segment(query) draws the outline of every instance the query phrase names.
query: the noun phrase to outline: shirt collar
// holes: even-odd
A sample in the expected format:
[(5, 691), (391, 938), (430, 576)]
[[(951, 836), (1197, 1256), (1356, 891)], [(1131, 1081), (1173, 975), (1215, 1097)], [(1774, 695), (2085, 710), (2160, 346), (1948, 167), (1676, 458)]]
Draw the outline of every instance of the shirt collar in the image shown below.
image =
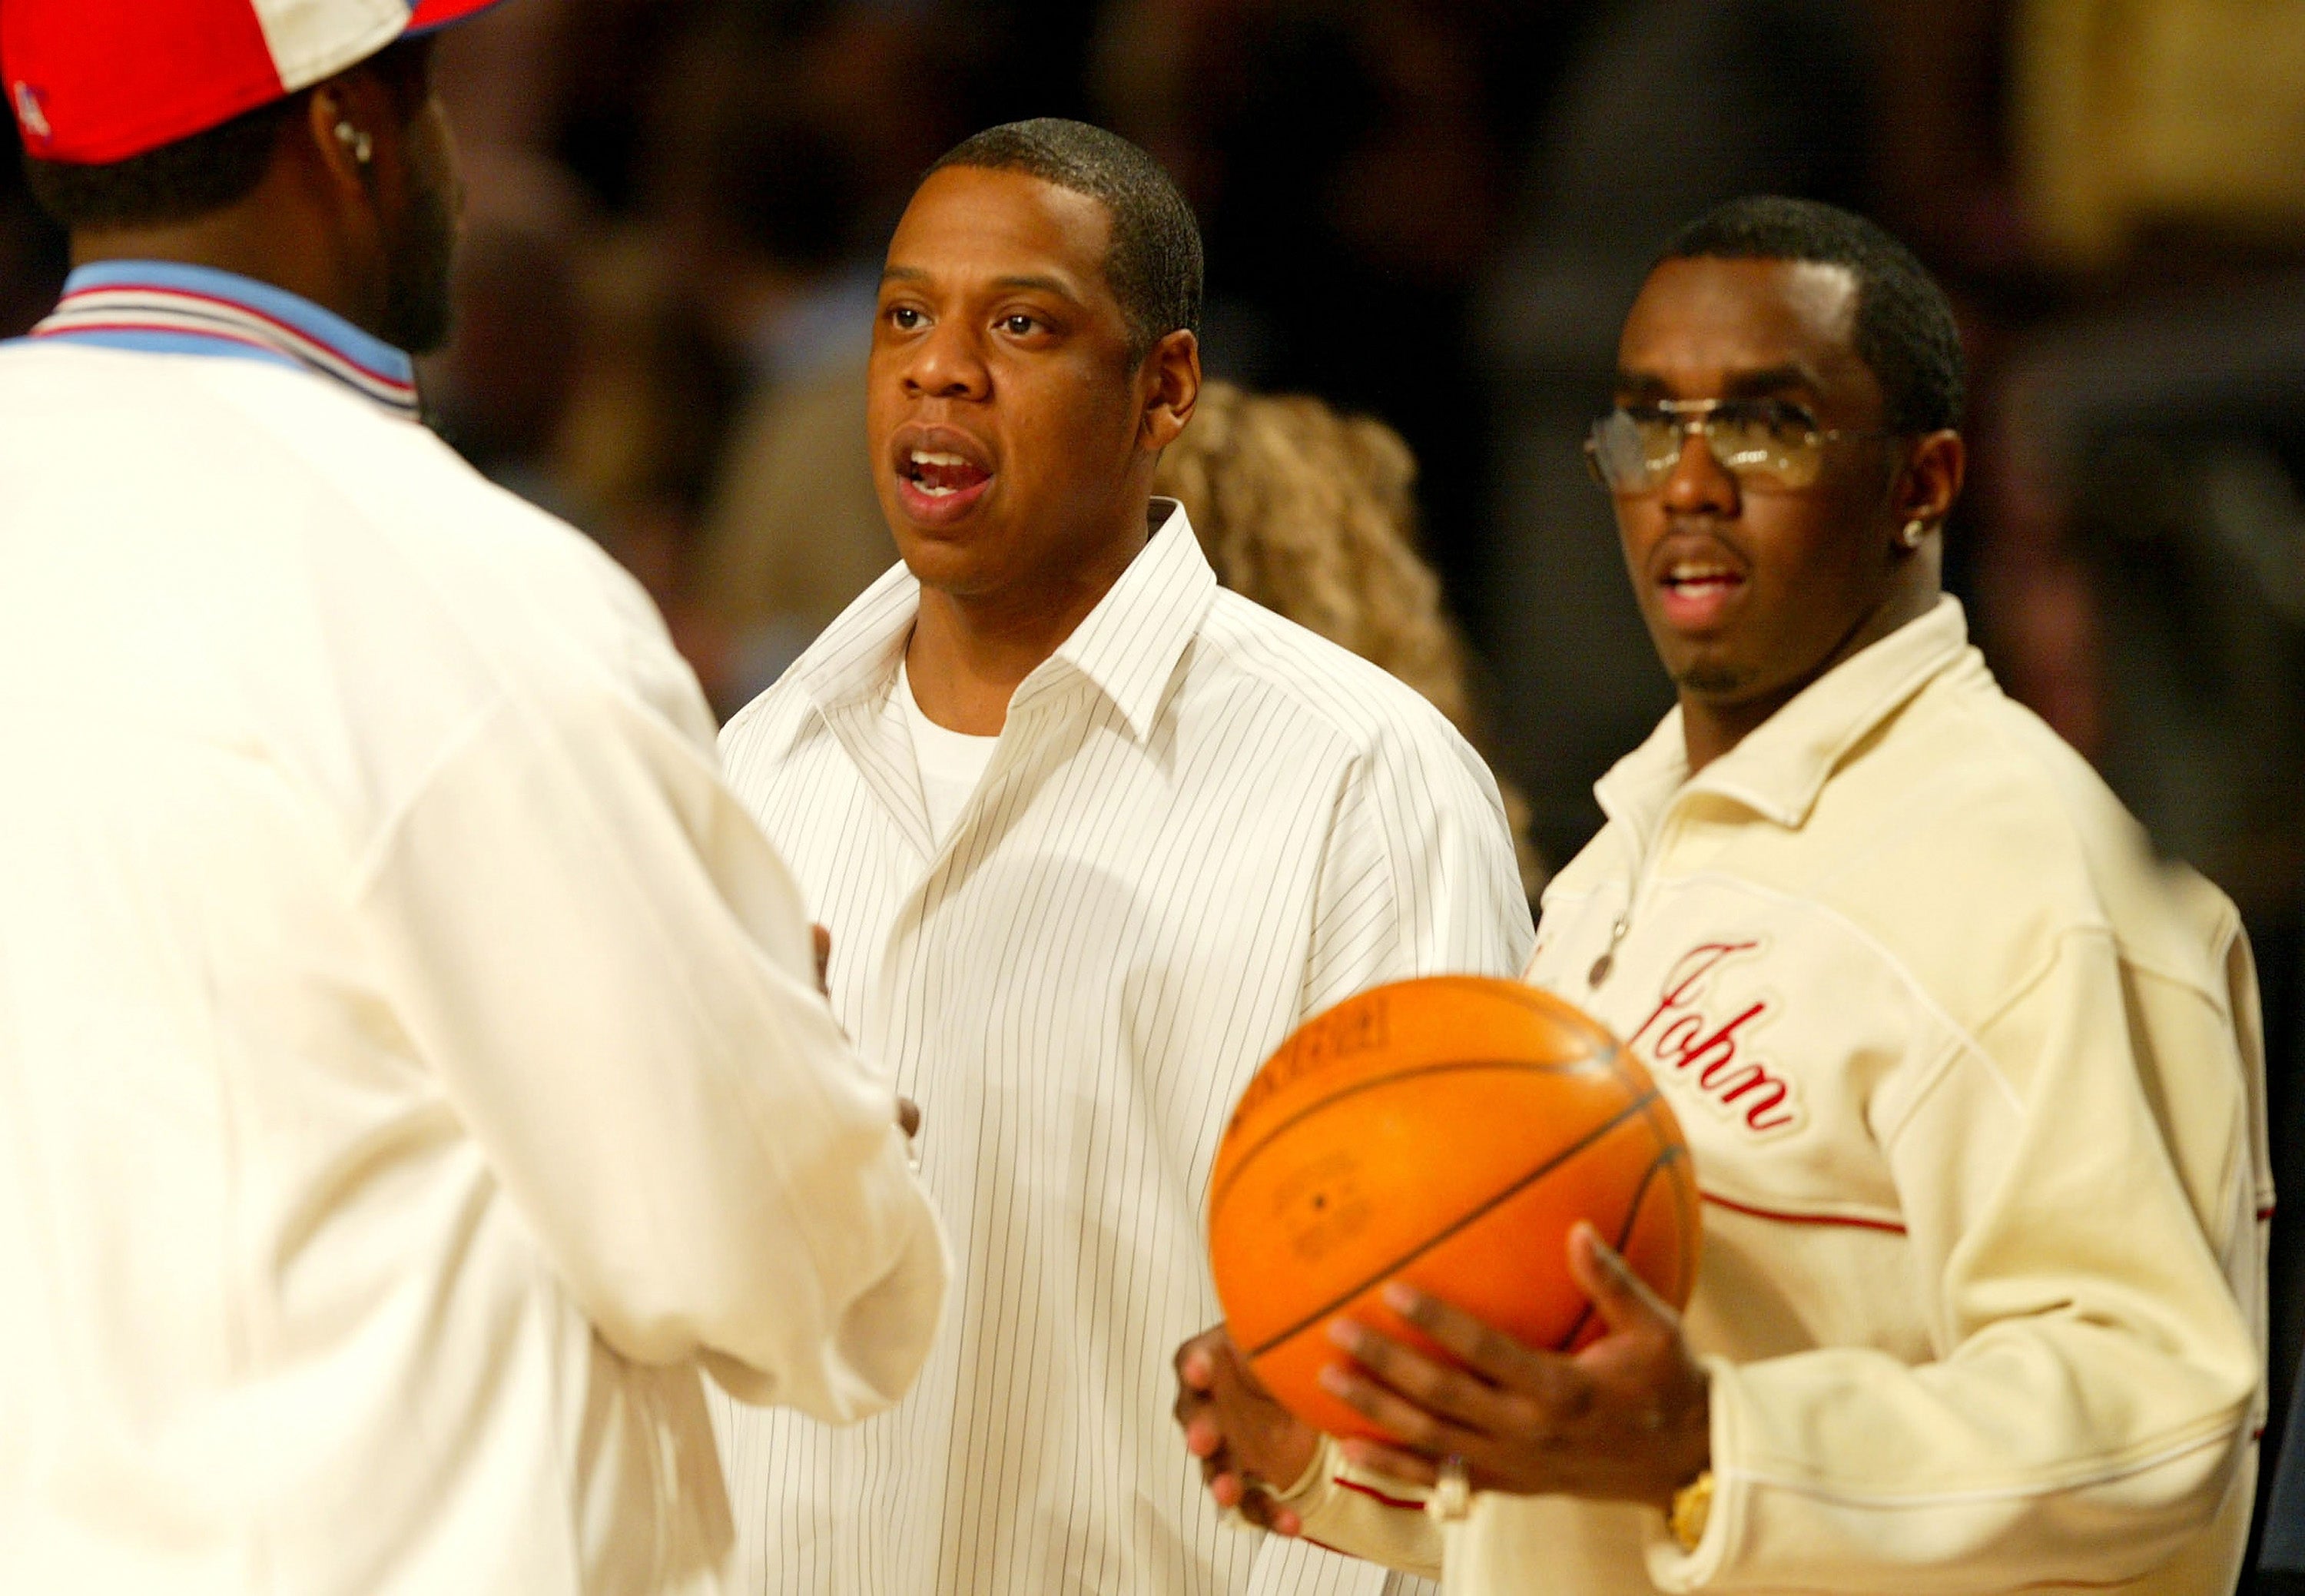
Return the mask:
[(31, 330), (30, 337), (140, 351), (263, 361), (311, 371), (357, 391), (389, 411), (413, 419), (419, 412), (413, 366), (409, 355), (306, 299), (274, 286), (212, 268), (164, 261), (117, 260), (82, 266), (70, 274), (56, 309)]
[[(1146, 545), (1077, 628), (1016, 688), (1011, 710), (1025, 710), (1075, 680), (1088, 680), (1118, 707), (1138, 741), (1148, 738), (1179, 659), (1213, 602), (1217, 582), (1182, 507), (1171, 499), (1154, 499), (1147, 513), (1153, 528)], [(886, 696), (919, 610), (919, 583), (901, 563), (885, 575), (834, 622), (793, 668), (795, 685), (822, 713), (858, 698)]]
[(1824, 786), (1848, 752), (1936, 677), (1968, 661), (1985, 669), (1969, 645), (1964, 612), (1959, 602), (1947, 594), (1931, 610), (1867, 646), (1809, 685), (1733, 748), (1689, 778), (1680, 710), (1676, 705), (1641, 747), (1618, 763), (1595, 788), (1603, 813), (1645, 835), (1683, 789), (1720, 793), (1787, 829), (1802, 825)]

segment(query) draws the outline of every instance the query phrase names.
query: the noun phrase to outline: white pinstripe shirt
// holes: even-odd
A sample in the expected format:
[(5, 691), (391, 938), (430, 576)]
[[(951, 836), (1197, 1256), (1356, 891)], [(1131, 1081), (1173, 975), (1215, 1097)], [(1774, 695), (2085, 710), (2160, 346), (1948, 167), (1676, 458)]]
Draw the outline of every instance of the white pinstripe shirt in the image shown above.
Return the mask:
[[(986, 776), (941, 847), (933, 840), (893, 681), (920, 591), (902, 566), (880, 580), (722, 735), (730, 781), (767, 827), (833, 938), (832, 1000), (861, 1048), (923, 1105), (923, 1173), (949, 1225), (959, 1268), (952, 1310), (914, 1395), (885, 1417), (844, 1433), (719, 1404), (740, 1541), (740, 1590), (828, 1596), (1086, 1592), (1200, 1596), (1246, 1592), (1263, 1540), (1223, 1530), (1169, 1418), (1173, 1348), (1218, 1316), (1204, 1263), (1203, 1195), (1223, 1118), (1256, 1066), (1300, 1020), (1375, 982), (1442, 971), (1516, 974), (1533, 937), (1493, 778), (1436, 712), (1379, 669), (1219, 587), (1180, 508), (1156, 499), (1152, 542), (1068, 640), (1019, 686)], [(1377, 1590), (1382, 1571), (1272, 1541), (1299, 1574), (1258, 1573), (1257, 1591)]]

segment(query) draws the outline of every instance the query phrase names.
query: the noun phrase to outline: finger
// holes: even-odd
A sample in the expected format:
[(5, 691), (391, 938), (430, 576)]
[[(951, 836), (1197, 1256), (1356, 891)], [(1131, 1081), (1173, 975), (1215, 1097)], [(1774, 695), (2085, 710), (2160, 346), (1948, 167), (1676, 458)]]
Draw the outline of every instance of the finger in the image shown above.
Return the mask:
[(1195, 1341), (1180, 1349), (1176, 1370), (1182, 1384), (1192, 1390), (1206, 1393), (1212, 1390), (1215, 1383), (1216, 1370), (1214, 1361), (1207, 1348)]
[(1267, 1489), (1261, 1487), (1250, 1491), (1240, 1506), (1243, 1516), (1273, 1532), (1292, 1539), (1302, 1532), (1302, 1521), (1297, 1511), (1281, 1506)]
[(1340, 1451), (1352, 1466), (1406, 1483), (1429, 1488), (1438, 1482), (1439, 1468), (1436, 1463), (1421, 1455), (1371, 1439), (1355, 1438), (1341, 1442)]
[(1172, 1360), (1172, 1365), (1181, 1380), (1203, 1389), (1213, 1389), (1221, 1359), (1229, 1353), (1230, 1344), (1227, 1325), (1221, 1320), (1180, 1344)]
[(1222, 1475), (1240, 1472), (1228, 1447), (1220, 1446), (1214, 1453), (1197, 1461), (1204, 1484), (1213, 1487), (1214, 1482)]
[(1541, 1353), (1467, 1312), (1401, 1282), (1391, 1282), (1383, 1288), (1382, 1298), (1390, 1308), (1429, 1336), (1477, 1373), (1496, 1385), (1514, 1388), (1535, 1388), (1542, 1381)]
[(1205, 1395), (1181, 1385), (1171, 1408), (1172, 1416), (1181, 1430), (1188, 1427), (1194, 1418), (1212, 1406), (1212, 1402)]
[(1264, 1488), (1244, 1481), (1238, 1501), (1219, 1504), (1235, 1508), (1245, 1520), (1268, 1531), (1292, 1538), (1302, 1532), (1301, 1519), (1294, 1511), (1280, 1506)]
[(1455, 1424), (1348, 1365), (1331, 1364), (1321, 1370), (1318, 1380), (1324, 1389), (1358, 1412), (1408, 1448), (1437, 1457), (1467, 1451), (1485, 1442), (1485, 1435)]
[(1229, 1450), (1220, 1438), (1218, 1446), (1205, 1455), (1194, 1451), (1204, 1483), (1212, 1488), (1219, 1476), (1239, 1472)]
[(1496, 1387), (1431, 1359), (1351, 1320), (1340, 1318), (1330, 1322), (1329, 1339), (1351, 1354), (1362, 1369), (1424, 1411), (1484, 1433), (1495, 1433), (1506, 1421)]
[(1619, 1254), (1606, 1244), (1591, 1224), (1580, 1221), (1571, 1231), (1569, 1244), (1569, 1264), (1573, 1281), (1585, 1291), (1612, 1333), (1646, 1328), (1670, 1334), (1678, 1327), (1678, 1316), (1631, 1268)]
[(1223, 1430), (1212, 1415), (1204, 1413), (1195, 1414), (1186, 1421), (1184, 1433), (1187, 1449), (1195, 1456), (1205, 1460), (1213, 1458), (1225, 1446)]
[(1302, 1532), (1302, 1519), (1295, 1510), (1280, 1506), (1267, 1486), (1229, 1470), (1206, 1473), (1205, 1480), (1212, 1498), (1220, 1507), (1236, 1510), (1246, 1521), (1283, 1536), (1295, 1537)]

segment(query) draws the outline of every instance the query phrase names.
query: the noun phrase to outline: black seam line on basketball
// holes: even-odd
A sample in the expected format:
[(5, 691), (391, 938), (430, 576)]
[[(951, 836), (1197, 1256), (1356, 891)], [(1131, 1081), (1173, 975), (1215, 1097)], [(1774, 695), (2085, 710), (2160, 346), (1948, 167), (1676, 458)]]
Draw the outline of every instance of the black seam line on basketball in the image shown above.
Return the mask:
[[(1628, 1205), (1623, 1224), (1610, 1246), (1621, 1258), (1639, 1215), (1641, 1205), (1658, 1172), (1673, 1162), (1679, 1155), (1679, 1148), (1660, 1142), (1659, 1151), (1645, 1172)], [(1554, 1351), (1565, 1353), (1594, 1314), (1594, 1306), (1589, 1298), (1568, 1332), (1555, 1343)]]
[(1654, 1087), (1650, 1094), (1620, 1110), (1616, 1115), (1408, 1252), (1365, 1277), (1362, 1281), (1292, 1326), (1248, 1351), (1251, 1360), (1263, 1356), (1314, 1326), (1366, 1291), (1376, 1281), (1398, 1272), (1601, 1140), (1637, 1115), (1655, 1093)]
[[(1674, 1182), (1680, 1207), (1680, 1231), (1684, 1237), (1701, 1236), (1697, 1213), (1702, 1200), (1695, 1184), (1689, 1152), (1685, 1142), (1667, 1137), (1665, 1125), (1660, 1122), (1659, 1112), (1669, 1106), (1660, 1098), (1645, 1114), (1680, 1178)], [(1695, 1271), (1697, 1266), (1697, 1249), (1687, 1249), (1682, 1259), (1684, 1297), (1695, 1290)]]
[(1253, 1162), (1274, 1139), (1305, 1119), (1348, 1097), (1404, 1080), (1446, 1073), (1484, 1070), (1496, 1070), (1545, 1073), (1564, 1072), (1586, 1067), (1593, 1062), (1589, 1057), (1547, 1063), (1507, 1059), (1453, 1061), (1402, 1071), (1346, 1087), (1294, 1114), (1267, 1131), (1246, 1150), (1209, 1199), (1212, 1216), (1229, 1191)]
[(1701, 1265), (1703, 1242), (1700, 1219), (1702, 1199), (1695, 1176), (1693, 1158), (1685, 1146), (1675, 1148), (1675, 1187), (1682, 1206), (1681, 1228), (1683, 1235), (1692, 1239), (1695, 1244), (1688, 1249), (1683, 1259), (1684, 1297), (1694, 1295), (1697, 1271)]
[(1623, 1065), (1624, 1048), (1605, 1032), (1602, 1034), (1607, 1044), (1605, 1054), (1602, 1055), (1612, 1073), (1629, 1088), (1638, 1089), (1635, 1078)]

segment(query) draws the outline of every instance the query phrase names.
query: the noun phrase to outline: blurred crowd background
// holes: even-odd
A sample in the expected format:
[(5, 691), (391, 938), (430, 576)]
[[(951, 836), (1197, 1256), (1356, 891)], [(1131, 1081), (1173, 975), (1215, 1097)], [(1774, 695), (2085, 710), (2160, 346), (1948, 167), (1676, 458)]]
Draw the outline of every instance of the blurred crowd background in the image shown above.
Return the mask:
[[(1584, 477), (1578, 443), (1605, 399), (1618, 321), (1658, 243), (1714, 201), (1755, 190), (1808, 195), (1866, 210), (1914, 245), (1955, 296), (1972, 364), (1973, 482), (1949, 538), (1952, 580), (2001, 679), (2098, 764), (2167, 849), (2203, 867), (2243, 906), (2263, 969), (2281, 1178), (2304, 1194), (2305, 837), (2305, 6), (2252, 0), (523, 0), (446, 37), (440, 71), (466, 149), (470, 193), (455, 342), (424, 374), (438, 427), (485, 473), (585, 528), (644, 581), (724, 713), (761, 688), (894, 556), (873, 502), (861, 429), (863, 365), (880, 249), (919, 170), (966, 132), (1026, 115), (1084, 116), (1129, 135), (1161, 158), (1199, 210), (1209, 247), (1208, 369), (1254, 392), (1308, 394), (1385, 423), (1408, 449), (1375, 455), (1459, 621), (1457, 709), (1524, 797), (1537, 854), (1559, 862), (1598, 825), (1589, 784), (1670, 703), (1622, 577), (1605, 499)], [(0, 163), (0, 337), (35, 321), (62, 280), (63, 243), (24, 198), (13, 157)], [(2286, 1402), (2305, 1319), (2305, 1223), (2279, 1225), (2275, 1395)]]

